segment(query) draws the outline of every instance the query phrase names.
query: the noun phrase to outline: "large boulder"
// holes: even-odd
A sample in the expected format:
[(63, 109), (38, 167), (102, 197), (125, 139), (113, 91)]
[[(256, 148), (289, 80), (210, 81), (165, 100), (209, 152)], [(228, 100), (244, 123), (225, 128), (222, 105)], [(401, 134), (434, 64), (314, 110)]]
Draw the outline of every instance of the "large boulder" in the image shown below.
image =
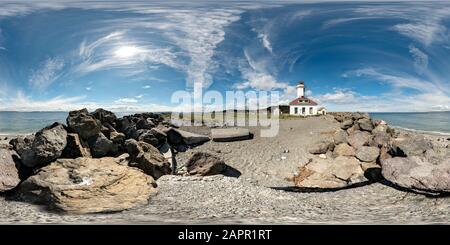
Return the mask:
[(433, 146), (431, 142), (420, 135), (405, 135), (405, 136), (398, 138), (394, 139), (392, 143), (392, 147), (391, 151), (394, 156), (420, 156), (424, 154), (427, 150), (431, 150)]
[(347, 138), (348, 143), (355, 148), (358, 149), (359, 147), (369, 145), (371, 139), (371, 135), (369, 132), (365, 131), (355, 131), (354, 133), (350, 134), (349, 135)]
[(67, 136), (67, 143), (66, 147), (63, 151), (62, 155), (60, 156), (63, 158), (70, 158), (87, 157), (91, 157), (91, 153), (87, 143), (80, 139), (79, 135), (75, 133), (68, 133)]
[(83, 110), (73, 111), (69, 112), (67, 119), (67, 124), (69, 128), (80, 135), (82, 139), (86, 140), (90, 138), (99, 134), (102, 129), (102, 125), (100, 121), (90, 114), (86, 109), (81, 109)]
[(380, 154), (380, 150), (378, 147), (364, 146), (359, 147), (356, 152), (356, 157), (360, 160), (364, 162), (376, 162), (377, 159)]
[(211, 136), (213, 141), (220, 142), (227, 142), (244, 140), (252, 138), (249, 129), (243, 128), (221, 128), (219, 129), (211, 129)]
[(92, 157), (99, 158), (107, 156), (114, 156), (118, 154), (118, 147), (113, 141), (109, 139), (101, 133), (98, 134), (98, 135), (91, 137), (88, 141), (90, 148), (92, 156)]
[(113, 112), (105, 110), (101, 108), (100, 108), (96, 110), (91, 114), (91, 115), (97, 119), (102, 123), (106, 123), (110, 125), (114, 125), (117, 118), (115, 114)]
[(348, 133), (344, 130), (340, 129), (336, 131), (333, 136), (334, 143), (337, 145), (343, 143), (347, 143), (347, 141)]
[(322, 142), (317, 142), (313, 144), (308, 147), (308, 152), (312, 154), (325, 154), (328, 150), (332, 151), (334, 149), (334, 145), (333, 142), (325, 141), (320, 141)]
[(61, 156), (67, 144), (67, 133), (63, 125), (56, 123), (52, 125), (40, 130), (33, 136), (29, 136), (16, 140), (13, 144), (16, 151), (20, 156), (23, 164), (28, 167), (35, 167), (41, 165), (47, 164), (53, 161)]
[(371, 119), (363, 118), (364, 119), (360, 119), (357, 121), (359, 126), (362, 129), (360, 130), (371, 131), (375, 128), (374, 127)]
[(350, 146), (346, 143), (341, 143), (335, 147), (332, 155), (334, 156), (332, 157), (345, 156), (355, 156), (356, 153), (354, 148)]
[(16, 187), (20, 182), (18, 170), (18, 157), (14, 151), (9, 149), (0, 148), (0, 193), (6, 191), (10, 190)]
[(53, 163), (43, 168), (35, 175), (30, 177), (19, 186), (20, 197), (25, 201), (47, 205), (51, 208), (72, 213), (88, 213), (111, 212), (120, 211), (147, 204), (149, 198), (157, 192), (156, 184), (153, 178), (143, 173), (139, 169), (132, 168), (119, 164), (120, 160), (109, 157), (98, 159), (88, 158), (66, 159), (60, 159)]
[(197, 145), (201, 144), (210, 140), (211, 139), (207, 136), (193, 133), (178, 129), (174, 128), (170, 128), (164, 133), (166, 133), (168, 142), (173, 145), (185, 144), (188, 145)]
[(215, 156), (208, 153), (202, 152), (195, 152), (186, 163), (187, 173), (190, 175), (198, 175), (203, 176), (214, 175), (219, 174), (225, 171), (226, 165), (223, 160)]
[(413, 156), (411, 157), (397, 157), (386, 159), (381, 161), (382, 169), (382, 174), (385, 179), (399, 186), (413, 191), (431, 194), (450, 193), (450, 158), (443, 159), (439, 164), (433, 164), (420, 157)]
[(388, 133), (384, 132), (378, 132), (373, 134), (373, 138), (371, 142), (370, 143), (371, 146), (382, 147), (384, 146), (385, 147), (390, 145), (391, 137)]
[(145, 132), (139, 135), (138, 140), (138, 141), (142, 141), (152, 145), (156, 147), (160, 146), (159, 145), (159, 141), (157, 137), (153, 134), (151, 130), (146, 130)]
[(334, 159), (316, 159), (299, 168), (298, 175), (294, 176), (293, 180), (296, 187), (306, 188), (333, 189), (338, 189), (352, 186), (358, 184), (363, 184), (369, 181), (364, 175), (364, 171), (362, 168), (361, 164), (357, 159), (353, 157), (340, 156)]
[(147, 174), (150, 175), (156, 179), (164, 175), (172, 173), (171, 165), (167, 159), (153, 146), (147, 143), (141, 141), (137, 141), (133, 139), (128, 139), (125, 143), (125, 148), (131, 158), (131, 163), (130, 161), (129, 166), (136, 167), (142, 170)]
[(342, 129), (346, 129), (350, 128), (353, 124), (353, 119), (347, 119), (343, 121), (340, 125), (340, 126)]

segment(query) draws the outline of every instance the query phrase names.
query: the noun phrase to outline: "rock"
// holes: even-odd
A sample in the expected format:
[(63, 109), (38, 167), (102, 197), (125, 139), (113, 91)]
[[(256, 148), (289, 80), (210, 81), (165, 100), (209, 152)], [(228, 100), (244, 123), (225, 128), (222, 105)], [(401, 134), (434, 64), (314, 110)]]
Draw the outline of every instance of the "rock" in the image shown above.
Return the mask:
[(423, 136), (419, 135), (411, 135), (409, 136), (405, 136), (401, 138), (397, 138), (393, 140), (392, 145), (391, 153), (395, 156), (420, 156), (424, 154), (427, 150), (432, 149), (432, 145), (430, 141), (426, 140)]
[(169, 128), (167, 132), (165, 132), (167, 136), (167, 139), (171, 145), (178, 145), (183, 143), (187, 145), (197, 145), (201, 144), (210, 140), (208, 136), (197, 134), (173, 128)]
[(348, 129), (347, 128), (347, 133), (350, 134), (352, 134), (360, 130), (360, 128), (358, 124), (354, 124), (353, 126)]
[(159, 149), (160, 152), (163, 156), (171, 165), (172, 167), (173, 159), (173, 155), (169, 144), (166, 143), (162, 145)]
[(101, 132), (102, 126), (101, 122), (91, 115), (89, 113), (86, 108), (81, 110), (69, 112), (67, 119), (67, 124), (69, 128), (80, 135), (82, 139), (86, 140), (92, 137), (97, 135)]
[(217, 128), (215, 129), (211, 129), (211, 136), (213, 141), (220, 142), (227, 142), (245, 140), (250, 139), (251, 137), (249, 129), (243, 128)]
[(147, 174), (157, 179), (163, 175), (170, 174), (172, 170), (171, 169), (171, 165), (159, 151), (153, 146), (147, 143), (139, 141), (139, 142), (133, 139), (125, 140), (125, 148), (129, 154), (131, 159), (130, 166), (138, 168), (142, 170)]
[(333, 136), (334, 143), (337, 145), (343, 143), (347, 143), (347, 141), (348, 133), (344, 130), (342, 130), (340, 129), (336, 131)]
[(391, 158), (393, 157), (389, 154), (390, 149), (387, 147), (384, 146), (380, 148), (380, 155), (379, 159), (380, 161)]
[(92, 157), (99, 158), (107, 156), (113, 156), (117, 155), (118, 151), (118, 146), (114, 144), (114, 143), (101, 133), (99, 133), (99, 134), (95, 136), (90, 138), (88, 141), (91, 151)]
[(340, 124), (341, 129), (346, 129), (350, 128), (353, 124), (353, 120), (352, 119), (348, 119), (344, 121)]
[(380, 150), (378, 147), (364, 146), (359, 147), (356, 152), (356, 157), (360, 160), (364, 162), (375, 162), (380, 154)]
[(359, 161), (353, 157), (340, 156), (334, 159), (319, 159), (311, 162), (299, 168), (299, 175), (292, 178), (296, 187), (309, 188), (332, 189), (336, 189), (348, 187), (357, 184), (368, 182), (368, 179), (364, 176), (364, 172)]
[(360, 130), (371, 131), (374, 129), (373, 124), (371, 119), (363, 118), (364, 119), (360, 119), (357, 121), (359, 126), (362, 129)]
[(362, 161), (361, 166), (364, 172), (365, 177), (371, 181), (379, 181), (383, 179), (381, 172), (381, 166), (373, 162), (363, 162)]
[(356, 149), (357, 149), (362, 146), (368, 145), (371, 139), (371, 136), (369, 132), (365, 131), (356, 131), (352, 134), (349, 134), (349, 136), (347, 138), (348, 143)]
[(313, 144), (309, 146), (308, 151), (309, 153), (314, 154), (325, 154), (328, 150), (332, 151), (334, 149), (334, 145), (332, 142), (328, 142), (322, 141), (323, 142), (318, 142)]
[(427, 193), (431, 194), (448, 193), (450, 192), (450, 159), (445, 159), (439, 164), (432, 164), (416, 156), (410, 157), (398, 157), (382, 160), (382, 174), (384, 178), (393, 183), (404, 188), (414, 191)]
[(61, 156), (63, 158), (70, 158), (87, 157), (91, 157), (90, 149), (89, 148), (87, 144), (81, 139), (80, 139), (78, 134), (72, 133), (68, 133), (67, 136), (67, 144)]
[(153, 133), (149, 130), (144, 133), (143, 133), (138, 137), (138, 141), (142, 141), (152, 145), (156, 147), (160, 146), (159, 145), (159, 141)]
[(346, 143), (342, 143), (338, 145), (334, 148), (333, 155), (333, 157), (344, 156), (355, 156), (356, 153), (354, 148), (350, 146)]
[(149, 131), (158, 139), (158, 144), (161, 145), (165, 143), (166, 141), (167, 135), (159, 128), (153, 128)]
[(150, 129), (155, 127), (156, 126), (153, 121), (149, 118), (148, 119), (142, 118), (138, 120), (136, 124), (136, 128), (139, 129)]
[(219, 158), (208, 153), (200, 152), (196, 152), (189, 159), (186, 164), (187, 171), (189, 175), (198, 175), (203, 176), (214, 175), (222, 173), (226, 168), (224, 161)]
[(381, 124), (377, 126), (371, 131), (373, 133), (371, 134), (376, 134), (380, 133), (387, 134), (388, 130), (389, 127), (385, 124)]
[(18, 169), (19, 164), (18, 161), (18, 155), (13, 150), (5, 149), (0, 148), (0, 193), (10, 190), (16, 187), (20, 182), (19, 174)]
[(325, 154), (321, 154), (320, 153), (319, 158), (326, 159), (327, 159), (327, 156)]
[(60, 157), (67, 144), (67, 133), (63, 126), (58, 123), (54, 123), (54, 124), (43, 129), (42, 129), (33, 136), (28, 136), (23, 139), (19, 139), (14, 143), (14, 147), (16, 151), (20, 156), (23, 164), (28, 167), (34, 167), (50, 163), (51, 162)]
[(113, 143), (118, 144), (123, 144), (125, 140), (125, 134), (114, 131), (110, 133), (110, 141), (111, 139)]
[(114, 125), (117, 118), (115, 114), (113, 112), (105, 110), (101, 108), (100, 108), (96, 110), (91, 114), (91, 115), (97, 119), (103, 124), (107, 123), (111, 125)]
[(373, 138), (371, 142), (370, 143), (371, 146), (381, 147), (383, 146), (387, 146), (389, 145), (391, 140), (391, 136), (388, 133), (384, 132), (378, 132), (373, 135)]
[(20, 197), (25, 201), (36, 203), (45, 204), (52, 208), (71, 213), (77, 213), (81, 214), (86, 213), (113, 212), (120, 211), (147, 204), (150, 197), (157, 192), (156, 183), (152, 177), (144, 174), (139, 170), (119, 164), (119, 160), (111, 157), (107, 157), (99, 159), (88, 158), (66, 159), (60, 159), (53, 163), (43, 168), (35, 175), (30, 177), (19, 186)]

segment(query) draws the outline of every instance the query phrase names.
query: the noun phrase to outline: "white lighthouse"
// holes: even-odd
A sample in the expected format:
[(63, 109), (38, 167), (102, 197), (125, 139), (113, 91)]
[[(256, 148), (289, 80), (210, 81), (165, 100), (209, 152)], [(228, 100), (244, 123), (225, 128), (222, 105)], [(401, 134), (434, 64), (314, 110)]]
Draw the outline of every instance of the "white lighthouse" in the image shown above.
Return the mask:
[(302, 82), (298, 82), (300, 83), (296, 86), (297, 92), (297, 98), (299, 98), (304, 97), (305, 92), (304, 94), (305, 86), (303, 80)]
[(297, 98), (296, 98), (289, 103), (289, 114), (293, 115), (302, 116), (312, 116), (320, 114), (326, 114), (326, 112), (325, 108), (318, 108), (318, 104), (314, 101), (310, 99), (305, 96), (305, 85), (303, 81), (300, 81), (296, 86), (297, 94)]

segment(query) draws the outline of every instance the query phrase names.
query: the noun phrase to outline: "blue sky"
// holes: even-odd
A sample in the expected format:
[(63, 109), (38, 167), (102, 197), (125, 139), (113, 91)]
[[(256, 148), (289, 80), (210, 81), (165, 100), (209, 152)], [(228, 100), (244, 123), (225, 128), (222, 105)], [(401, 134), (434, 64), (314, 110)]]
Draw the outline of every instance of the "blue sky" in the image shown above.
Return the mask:
[(280, 91), (282, 101), (287, 102), (295, 97), (295, 85), (300, 80), (305, 80), (308, 95), (332, 111), (421, 111), (450, 110), (450, 3), (404, 2), (387, 3), (375, 2), (312, 2), (280, 1), (275, 4), (263, 1), (181, 2), (172, 1), (119, 3), (115, 2), (39, 1), (28, 3), (24, 1), (9, 2), (2, 1), (0, 11), (0, 110), (68, 110), (86, 107), (90, 109), (102, 107), (116, 111), (160, 111), (172, 108), (171, 97), (176, 90), (191, 91), (194, 84), (201, 84), (204, 90), (216, 90), (222, 93), (231, 90), (248, 90)]

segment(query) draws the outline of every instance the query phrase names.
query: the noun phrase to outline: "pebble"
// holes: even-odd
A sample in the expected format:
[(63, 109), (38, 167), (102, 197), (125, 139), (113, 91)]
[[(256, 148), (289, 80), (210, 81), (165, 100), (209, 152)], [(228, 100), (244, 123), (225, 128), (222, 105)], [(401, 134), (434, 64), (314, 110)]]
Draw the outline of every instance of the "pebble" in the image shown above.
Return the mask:
[(288, 158), (285, 156), (281, 156), (281, 160), (286, 160)]
[(320, 153), (319, 158), (326, 159), (327, 159), (327, 156), (325, 154), (321, 154)]

